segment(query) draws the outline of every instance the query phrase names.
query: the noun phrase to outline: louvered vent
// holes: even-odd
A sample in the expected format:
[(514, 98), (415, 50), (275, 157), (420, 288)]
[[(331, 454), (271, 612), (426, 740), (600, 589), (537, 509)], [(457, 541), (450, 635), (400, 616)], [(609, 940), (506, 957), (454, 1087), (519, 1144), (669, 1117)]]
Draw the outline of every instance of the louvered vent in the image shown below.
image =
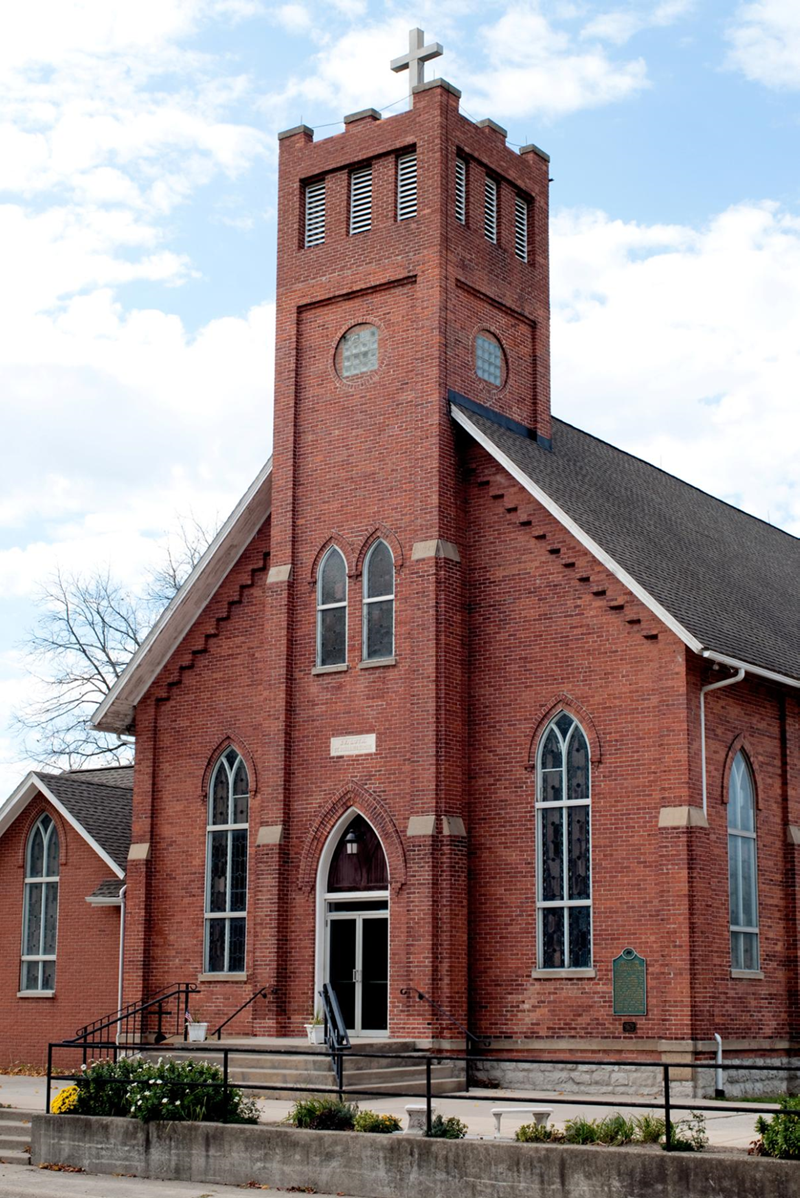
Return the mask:
[(372, 166), (352, 172), (350, 178), (351, 182), (350, 193), (350, 235), (368, 231), (371, 227), (372, 193)]
[(462, 224), (466, 224), (466, 163), (463, 158), (457, 157), (456, 162), (455, 193), (455, 212), (457, 220)]
[(415, 153), (398, 158), (398, 188), (397, 219), (402, 220), (417, 216), (417, 157)]
[(523, 263), (528, 261), (528, 202), (522, 197), (518, 195), (515, 200), (515, 254)]
[(325, 239), (325, 180), (307, 185), (305, 189), (305, 246), (308, 247), (323, 243)]
[(498, 185), (494, 179), (487, 177), (485, 181), (485, 198), (484, 221), (485, 236), (492, 243), (497, 243), (498, 213)]

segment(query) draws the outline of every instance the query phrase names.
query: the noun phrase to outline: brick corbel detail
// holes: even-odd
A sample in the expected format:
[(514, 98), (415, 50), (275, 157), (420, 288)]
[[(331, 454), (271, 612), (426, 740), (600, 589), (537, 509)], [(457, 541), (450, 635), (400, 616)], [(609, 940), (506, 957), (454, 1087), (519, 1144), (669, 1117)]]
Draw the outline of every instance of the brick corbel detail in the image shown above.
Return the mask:
[(378, 798), (359, 783), (352, 780), (337, 793), (309, 833), (302, 850), (297, 884), (299, 889), (309, 893), (315, 888), (318, 864), (324, 847), (336, 824), (349, 809), (354, 808), (372, 824), (382, 843), (388, 861), (391, 892), (397, 894), (406, 881), (406, 859), (402, 841), (396, 825), (386, 806)]
[(563, 710), (579, 722), (584, 732), (589, 746), (591, 766), (595, 767), (602, 762), (601, 742), (594, 721), (586, 708), (566, 692), (562, 692), (549, 700), (539, 711), (537, 720), (530, 743), (526, 768), (531, 770), (535, 769), (539, 740), (554, 717)]

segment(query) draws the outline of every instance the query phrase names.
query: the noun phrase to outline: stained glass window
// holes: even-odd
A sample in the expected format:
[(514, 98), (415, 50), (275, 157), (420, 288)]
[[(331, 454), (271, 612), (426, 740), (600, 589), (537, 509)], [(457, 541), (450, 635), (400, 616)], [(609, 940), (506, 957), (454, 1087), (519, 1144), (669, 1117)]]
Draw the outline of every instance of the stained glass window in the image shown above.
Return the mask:
[(56, 956), (60, 846), (55, 824), (49, 814), (43, 814), (30, 833), (26, 850), (21, 975), (21, 991), (54, 991)]
[(379, 540), (372, 545), (365, 559), (363, 578), (363, 660), (375, 660), (394, 657), (394, 560), (391, 550), (385, 541)]
[(322, 667), (347, 663), (347, 567), (343, 556), (339, 549), (333, 545), (325, 555), (320, 566), (317, 584), (317, 666)]
[(731, 956), (732, 969), (754, 971), (759, 970), (759, 945), (755, 795), (751, 771), (745, 754), (740, 750), (735, 757), (730, 773), (728, 812), (728, 838)]
[(537, 866), (538, 964), (540, 969), (577, 969), (591, 967), (590, 788), (590, 763), (588, 745), (581, 726), (567, 712), (561, 712), (547, 728), (540, 743), (537, 773)]
[(249, 780), (245, 762), (232, 746), (221, 756), (214, 769), (209, 789), (208, 814), (205, 916), (205, 972), (239, 973), (245, 970), (245, 941), (247, 897), (249, 795)]

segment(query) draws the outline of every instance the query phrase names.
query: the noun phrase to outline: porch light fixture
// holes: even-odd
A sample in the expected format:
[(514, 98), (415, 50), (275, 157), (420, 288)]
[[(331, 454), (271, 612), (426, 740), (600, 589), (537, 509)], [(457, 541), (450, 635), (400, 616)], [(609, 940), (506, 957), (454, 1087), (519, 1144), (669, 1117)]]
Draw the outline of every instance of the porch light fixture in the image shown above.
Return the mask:
[(359, 838), (357, 832), (351, 827), (345, 837), (346, 851), (348, 855), (357, 855)]

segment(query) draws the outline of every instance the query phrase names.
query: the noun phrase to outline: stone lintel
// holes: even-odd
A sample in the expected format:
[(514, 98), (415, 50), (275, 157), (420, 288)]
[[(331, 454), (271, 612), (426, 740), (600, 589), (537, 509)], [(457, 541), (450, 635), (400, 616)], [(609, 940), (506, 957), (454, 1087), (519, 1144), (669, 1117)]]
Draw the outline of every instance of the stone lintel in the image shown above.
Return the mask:
[(549, 163), (551, 159), (549, 154), (534, 144), (531, 143), (524, 146), (519, 149), (519, 154), (524, 155), (530, 153), (536, 154), (546, 162)]
[(452, 94), (459, 99), (463, 96), (461, 91), (443, 78), (438, 78), (416, 85), (412, 89), (412, 96), (421, 92), (440, 87)]
[(485, 118), (476, 122), (477, 127), (489, 129), (499, 134), (505, 139), (507, 138), (508, 134), (507, 130), (490, 118)]
[(278, 133), (278, 140), (284, 140), (299, 135), (303, 135), (309, 140), (313, 140), (314, 130), (305, 124), (301, 124)]
[(283, 824), (277, 824), (275, 825), (263, 825), (259, 827), (256, 842), (257, 846), (278, 845), (282, 843), (283, 837)]
[(344, 125), (347, 126), (363, 120), (378, 121), (382, 119), (382, 114), (374, 108), (366, 108), (344, 116), (343, 121)]
[(267, 583), (287, 582), (291, 579), (292, 573), (292, 563), (284, 565), (270, 566), (267, 576)]
[(413, 816), (409, 818), (407, 832), (407, 837), (418, 836), (434, 836), (436, 820), (435, 814), (429, 816)]
[(448, 816), (446, 815), (442, 817), (442, 831), (445, 836), (451, 836), (466, 837), (466, 829), (462, 818), (457, 816)]
[(792, 825), (787, 825), (787, 842), (796, 845), (800, 845), (800, 826)]
[(150, 857), (150, 842), (142, 842), (138, 843), (132, 843), (129, 848), (127, 861), (147, 861)]
[(690, 806), (670, 806), (661, 808), (659, 814), (659, 828), (676, 828), (691, 827), (708, 828), (708, 820), (701, 807)]
[(461, 560), (459, 550), (455, 544), (446, 540), (438, 539), (437, 540), (421, 541), (413, 543), (411, 557), (412, 561), (422, 560), (433, 557), (444, 558), (459, 563)]

